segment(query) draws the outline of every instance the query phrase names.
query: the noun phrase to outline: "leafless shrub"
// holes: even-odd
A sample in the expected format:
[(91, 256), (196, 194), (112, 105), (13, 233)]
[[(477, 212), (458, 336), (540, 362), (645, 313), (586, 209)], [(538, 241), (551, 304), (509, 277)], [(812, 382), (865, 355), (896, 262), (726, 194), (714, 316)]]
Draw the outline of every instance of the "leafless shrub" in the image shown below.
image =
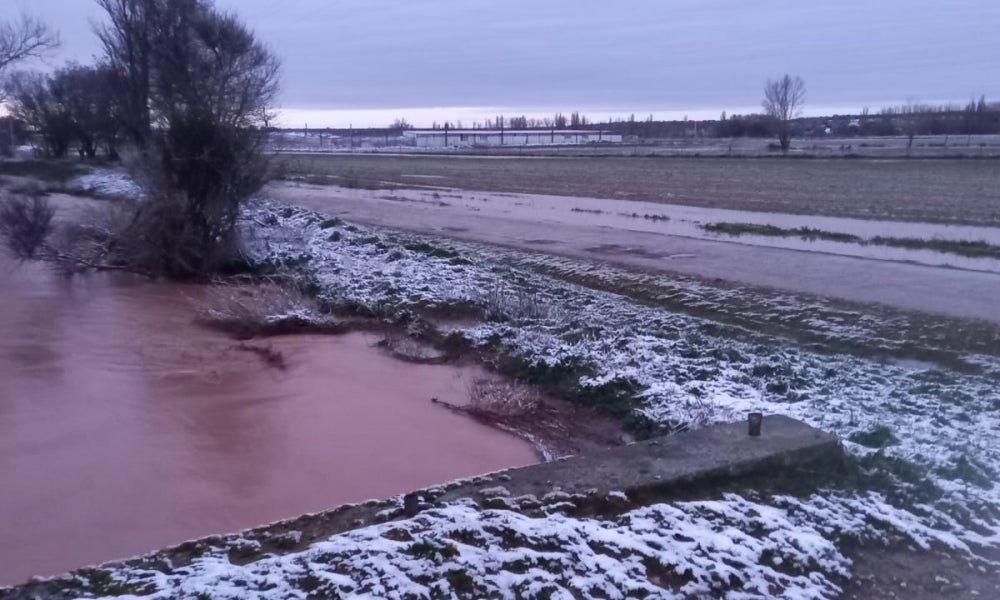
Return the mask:
[(280, 285), (276, 282), (256, 285), (237, 284), (220, 281), (208, 288), (202, 300), (199, 321), (206, 326), (221, 330), (239, 339), (301, 333), (324, 333), (333, 334), (345, 332), (347, 328), (340, 323), (320, 317), (311, 301), (295, 289)]
[(84, 219), (76, 224), (57, 228), (54, 221), (55, 209), (51, 207), (41, 191), (35, 191), (28, 194), (13, 194), (0, 204), (0, 240), (14, 257), (23, 260), (40, 260), (54, 263), (68, 274), (83, 270), (112, 271), (122, 271), (150, 276), (149, 272), (131, 266), (127, 260), (117, 232), (127, 230), (127, 224), (112, 225), (104, 213)]
[(132, 227), (141, 246), (134, 258), (136, 266), (176, 279), (195, 278), (223, 270), (239, 257), (235, 224), (241, 204), (262, 186), (268, 175), (263, 148), (266, 130), (273, 115), (269, 109), (277, 93), (278, 61), (241, 21), (204, 0), (98, 0), (109, 18), (98, 30), (107, 61), (117, 73), (121, 87), (123, 124), (140, 156), (146, 200), (138, 209)]
[(485, 319), (500, 322), (515, 320), (529, 320), (542, 319), (550, 316), (551, 308), (539, 294), (518, 288), (507, 288), (498, 282), (480, 293), (475, 300), (483, 306)]
[(34, 196), (43, 197), (46, 193), (44, 188), (39, 182), (31, 180), (14, 180), (9, 182), (10, 183), (9, 190), (11, 194), (25, 196)]
[(202, 315), (208, 321), (213, 321), (221, 324), (238, 323), (260, 326), (279, 316), (303, 311), (306, 307), (300, 295), (282, 286), (270, 284), (256, 285), (243, 285), (219, 281), (207, 289), (203, 303)]
[(18, 196), (10, 196), (0, 206), (0, 237), (13, 256), (22, 260), (34, 259), (45, 250), (45, 244), (53, 230), (53, 219), (55, 210), (42, 195)]
[(470, 402), (468, 409), (470, 413), (485, 417), (502, 418), (523, 416), (537, 412), (540, 405), (540, 399), (537, 391), (528, 386), (514, 382), (487, 378), (475, 378), (469, 386)]
[(441, 364), (447, 360), (447, 356), (433, 347), (405, 333), (391, 328), (384, 335), (378, 345), (383, 348), (393, 357), (403, 361), (421, 364)]

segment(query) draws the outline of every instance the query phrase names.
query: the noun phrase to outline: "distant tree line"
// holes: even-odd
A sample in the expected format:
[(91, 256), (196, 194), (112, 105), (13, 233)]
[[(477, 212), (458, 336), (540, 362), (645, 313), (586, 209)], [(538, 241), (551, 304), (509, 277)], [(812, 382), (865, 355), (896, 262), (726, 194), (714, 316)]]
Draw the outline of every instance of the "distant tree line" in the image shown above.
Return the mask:
[[(782, 133), (789, 137), (833, 135), (839, 137), (917, 135), (961, 135), (1000, 134), (1000, 104), (982, 97), (965, 105), (938, 105), (916, 104), (883, 108), (874, 114), (865, 108), (855, 114), (809, 117), (793, 116), (791, 112), (783, 119), (765, 112), (746, 114), (723, 114), (717, 119), (688, 120), (656, 120), (652, 114), (638, 120), (635, 114), (596, 122), (576, 110), (570, 114), (556, 113), (551, 117), (503, 116), (472, 122), (470, 129), (581, 129), (600, 130), (640, 138), (674, 138), (695, 137), (718, 138), (755, 138), (776, 137), (780, 146)], [(463, 129), (462, 122), (443, 121), (432, 123), (432, 129)], [(399, 119), (387, 129), (400, 130), (413, 128), (406, 120)]]
[[(494, 130), (503, 129), (559, 129), (591, 127), (595, 125), (587, 116), (578, 111), (574, 111), (568, 116), (560, 112), (555, 113), (552, 117), (530, 117), (523, 115), (500, 115), (480, 121), (473, 121), (468, 128), (477, 130), (482, 129)], [(430, 129), (463, 129), (462, 121), (446, 121), (440, 122), (433, 122)], [(397, 119), (390, 125), (389, 129), (404, 129), (413, 128), (403, 119)], [(405, 123), (407, 127), (399, 127), (399, 123)]]
[(117, 159), (119, 142), (123, 132), (122, 121), (123, 108), (120, 99), (121, 84), (117, 72), (105, 65), (86, 66), (70, 65), (49, 74), (30, 72), (16, 72), (8, 79), (7, 88), (13, 117), (21, 121), (29, 130), (34, 131), (43, 143), (42, 150), (49, 157), (64, 158), (74, 147), (80, 157), (93, 158), (101, 151), (110, 159)]

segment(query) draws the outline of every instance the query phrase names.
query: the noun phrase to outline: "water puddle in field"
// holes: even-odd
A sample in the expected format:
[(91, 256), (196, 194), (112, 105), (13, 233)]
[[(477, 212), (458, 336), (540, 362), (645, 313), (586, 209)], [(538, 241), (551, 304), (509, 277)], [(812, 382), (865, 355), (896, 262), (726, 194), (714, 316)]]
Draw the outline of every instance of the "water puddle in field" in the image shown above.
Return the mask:
[(887, 361), (890, 364), (900, 367), (917, 371), (930, 371), (940, 369), (940, 365), (932, 362), (918, 359), (893, 358)]
[(474, 369), (403, 363), (372, 347), (377, 338), (359, 333), (333, 337), (288, 336), (250, 343), (282, 352), (288, 365), (284, 371), (265, 366), (257, 355), (237, 349), (238, 343), (193, 324), (194, 309), (205, 289), (101, 275), (65, 279), (41, 266), (0, 264), (0, 586), (135, 554), (209, 534), (229, 532), (349, 502), (384, 497), (460, 477), (537, 462), (535, 452), (526, 442), (431, 404), (432, 396), (456, 404), (466, 403)]
[[(405, 223), (386, 222), (385, 213), (400, 212), (386, 205), (385, 190), (360, 190), (327, 186), (313, 188), (303, 187), (277, 188), (277, 194), (306, 205), (317, 199), (333, 200), (346, 209), (342, 214), (386, 225), (419, 228), (423, 218), (445, 232), (452, 229), (474, 230), (477, 222), (489, 218), (497, 221), (489, 227), (521, 231), (514, 224), (518, 222), (575, 228), (574, 239), (584, 244), (582, 228), (595, 228), (630, 235), (648, 233), (738, 244), (830, 254), (884, 261), (894, 261), (1000, 273), (1000, 259), (967, 256), (930, 249), (896, 247), (877, 244), (802, 238), (798, 235), (779, 236), (750, 234), (734, 235), (707, 231), (701, 226), (716, 223), (770, 225), (784, 229), (808, 228), (870, 240), (875, 237), (935, 240), (983, 241), (1000, 247), (1000, 228), (758, 212), (656, 203), (632, 199), (600, 199), (562, 196), (477, 192), (449, 189), (443, 192), (415, 189), (393, 189), (391, 199), (397, 203), (406, 201), (429, 206), (423, 213), (399, 216)], [(534, 239), (521, 239), (519, 243), (529, 246), (538, 242)], [(515, 240), (503, 240), (506, 245)]]

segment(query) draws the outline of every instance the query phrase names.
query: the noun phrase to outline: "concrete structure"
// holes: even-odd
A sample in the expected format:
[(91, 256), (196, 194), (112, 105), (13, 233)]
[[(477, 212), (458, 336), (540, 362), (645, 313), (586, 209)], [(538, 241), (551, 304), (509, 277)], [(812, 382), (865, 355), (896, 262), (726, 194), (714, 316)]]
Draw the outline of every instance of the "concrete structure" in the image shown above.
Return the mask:
[(403, 133), (404, 138), (421, 148), (450, 147), (531, 146), (554, 145), (577, 145), (603, 143), (622, 143), (622, 135), (596, 130), (486, 130), (482, 129), (466, 130), (438, 130), (408, 130)]
[[(376, 523), (408, 517), (434, 505), (470, 497), (482, 508), (502, 508), (540, 516), (554, 510), (571, 513), (622, 512), (633, 506), (687, 496), (707, 486), (723, 489), (737, 478), (755, 477), (765, 488), (781, 477), (800, 480), (812, 473), (835, 473), (845, 459), (837, 437), (785, 416), (765, 416), (760, 437), (750, 437), (746, 421), (719, 425), (559, 460), (458, 481), (406, 495), (400, 505), (399, 498), (348, 505), (325, 512), (309, 514), (227, 536), (212, 536), (111, 565), (121, 568), (168, 565), (177, 570), (208, 551), (223, 552), (243, 563), (261, 558), (270, 553), (281, 554), (303, 549), (309, 544), (338, 533)], [(79, 597), (86, 588), (64, 576), (36, 581), (0, 591), (2, 600), (66, 599)], [(104, 580), (85, 570), (79, 573), (91, 581), (93, 593), (103, 592)], [(182, 572), (170, 571), (169, 576), (183, 576)]]

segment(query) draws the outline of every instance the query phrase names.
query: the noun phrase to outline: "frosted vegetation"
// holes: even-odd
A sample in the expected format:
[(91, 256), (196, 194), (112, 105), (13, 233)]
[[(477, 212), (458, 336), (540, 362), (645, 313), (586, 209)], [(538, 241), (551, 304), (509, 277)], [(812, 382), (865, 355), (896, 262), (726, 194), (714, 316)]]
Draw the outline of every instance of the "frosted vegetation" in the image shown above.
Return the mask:
[[(696, 596), (816, 598), (834, 597), (852, 567), (842, 548), (843, 540), (889, 540), (916, 548), (949, 549), (985, 565), (1000, 545), (999, 447), (991, 443), (1000, 427), (1000, 362), (991, 356), (965, 356), (968, 372), (886, 363), (845, 354), (819, 354), (782, 339), (744, 330), (739, 336), (721, 335), (717, 324), (539, 273), (539, 265), (552, 272), (559, 262), (470, 244), (448, 244), (380, 229), (358, 227), (300, 209), (260, 202), (246, 209), (241, 224), (249, 258), (276, 274), (290, 274), (326, 310), (388, 318), (422, 331), (420, 314), (431, 320), (441, 340), (490, 348), (498, 369), (617, 416), (637, 434), (688, 429), (744, 417), (749, 410), (786, 414), (840, 435), (860, 466), (853, 486), (801, 497), (728, 495), (718, 500), (656, 504), (607, 518), (573, 518), (551, 511), (541, 518), (509, 510), (482, 510), (470, 503), (441, 506), (413, 518), (341, 534), (297, 552), (236, 566), (223, 554), (209, 554), (169, 573), (132, 568), (112, 572), (115, 584), (161, 597), (304, 597), (309, 593), (369, 597), (500, 597), (599, 598)], [(816, 324), (830, 336), (863, 337), (873, 324), (840, 320)], [(599, 277), (614, 278), (614, 269), (605, 268)]]
[(135, 183), (132, 178), (121, 172), (109, 169), (93, 169), (91, 172), (74, 178), (67, 183), (66, 188), (71, 192), (104, 197), (121, 198), (142, 198), (144, 194), (140, 186)]
[(815, 497), (805, 502), (791, 497), (774, 497), (766, 504), (729, 494), (720, 500), (661, 504), (635, 509), (610, 519), (572, 518), (556, 513), (534, 518), (509, 510), (481, 510), (465, 503), (429, 510), (414, 518), (357, 529), (311, 545), (303, 551), (269, 557), (243, 565), (233, 564), (225, 553), (210, 553), (168, 574), (154, 568), (113, 572), (114, 589), (131, 591), (138, 597), (235, 599), (249, 597), (276, 599), (316, 597), (405, 598), (499, 598), (680, 598), (714, 596), (737, 598), (824, 598), (839, 593), (838, 581), (850, 574), (850, 561), (836, 548), (839, 538), (879, 539), (884, 535), (872, 521), (897, 518), (899, 526), (919, 528), (906, 514), (882, 503), (878, 497)]

